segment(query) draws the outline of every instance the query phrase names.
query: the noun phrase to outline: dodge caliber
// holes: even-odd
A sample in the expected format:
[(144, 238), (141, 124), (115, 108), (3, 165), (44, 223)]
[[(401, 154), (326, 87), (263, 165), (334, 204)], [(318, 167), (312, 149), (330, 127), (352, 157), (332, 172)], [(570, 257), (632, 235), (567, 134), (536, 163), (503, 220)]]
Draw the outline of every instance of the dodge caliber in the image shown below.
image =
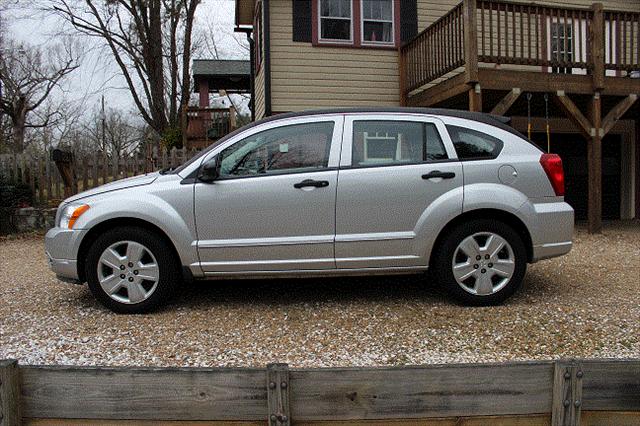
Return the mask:
[(285, 114), (258, 121), (233, 132), (177, 168), (113, 182), (65, 199), (57, 211), (56, 226), (46, 234), (46, 252), (52, 269), (61, 280), (86, 284), (100, 303), (119, 313), (145, 313), (169, 299), (185, 280), (419, 273), (426, 284), (441, 284), (461, 303), (472, 305), (499, 304), (515, 292), (523, 281), (527, 264), (568, 253), (572, 246), (574, 211), (564, 200), (564, 176), (560, 157), (543, 152), (507, 124), (502, 117), (452, 110), (396, 109), (327, 110)]

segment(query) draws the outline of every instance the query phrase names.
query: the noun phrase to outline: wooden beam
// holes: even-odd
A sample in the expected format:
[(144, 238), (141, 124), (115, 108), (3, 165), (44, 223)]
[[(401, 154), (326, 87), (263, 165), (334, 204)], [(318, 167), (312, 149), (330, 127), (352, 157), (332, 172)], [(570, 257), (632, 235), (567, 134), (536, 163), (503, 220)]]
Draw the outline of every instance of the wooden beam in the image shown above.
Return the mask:
[(465, 74), (459, 74), (423, 91), (411, 96), (407, 100), (407, 105), (417, 107), (428, 107), (434, 105), (451, 98), (459, 95), (468, 91), (469, 87), (465, 82)]
[(591, 60), (593, 64), (592, 81), (593, 91), (599, 91), (605, 88), (605, 64), (604, 51), (605, 38), (604, 34), (605, 30), (604, 15), (602, 3), (593, 3), (592, 8), (593, 17), (590, 27), (590, 32), (589, 36), (590, 38)]
[(407, 106), (407, 93), (406, 86), (407, 88), (406, 77), (406, 57), (403, 53), (402, 48), (398, 48), (398, 57), (399, 79), (400, 101), (400, 106)]
[(464, 41), (465, 75), (465, 82), (470, 84), (478, 82), (478, 75), (477, 20), (477, 5), (476, 0), (463, 0), (463, 19)]
[(603, 135), (602, 126), (601, 97), (599, 92), (595, 92), (590, 105), (590, 115), (594, 130), (587, 150), (588, 180), (588, 229), (589, 233), (597, 233), (601, 232), (602, 224), (602, 139)]
[(571, 121), (575, 123), (583, 135), (590, 140), (595, 130), (591, 123), (582, 113), (571, 99), (562, 91), (558, 91), (556, 98), (560, 106)]
[(636, 220), (640, 220), (640, 106), (636, 109), (638, 109), (638, 114), (636, 114), (635, 127), (635, 190), (635, 216)]
[(478, 112), (482, 112), (482, 91), (479, 83), (475, 83), (474, 87), (470, 88), (468, 92), (469, 96), (469, 111)]
[(21, 393), (20, 386), (20, 380), (17, 362), (14, 360), (2, 360), (0, 363), (0, 425), (5, 426), (16, 426), (22, 424), (20, 397)]
[(607, 134), (612, 129), (615, 124), (633, 105), (636, 101), (638, 97), (636, 94), (630, 94), (624, 99), (615, 106), (605, 117), (602, 122), (603, 136)]
[(491, 114), (498, 115), (504, 115), (511, 107), (520, 96), (521, 92), (520, 88), (513, 88), (496, 106), (492, 109)]

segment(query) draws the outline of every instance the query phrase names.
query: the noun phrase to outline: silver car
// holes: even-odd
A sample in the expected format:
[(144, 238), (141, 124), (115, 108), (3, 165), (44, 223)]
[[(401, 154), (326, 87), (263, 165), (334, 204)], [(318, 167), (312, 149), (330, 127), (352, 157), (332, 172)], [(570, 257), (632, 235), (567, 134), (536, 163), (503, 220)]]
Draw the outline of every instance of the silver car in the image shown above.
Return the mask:
[(386, 109), (330, 110), (285, 114), (262, 120), (235, 131), (178, 168), (120, 180), (68, 198), (59, 206), (55, 227), (46, 234), (46, 250), (52, 270), (64, 281), (86, 282), (100, 303), (119, 313), (144, 313), (164, 302), (185, 279), (252, 278), (424, 273), (426, 286), (431, 277), (464, 304), (485, 305), (501, 303), (520, 286), (528, 263), (569, 253), (572, 246), (574, 211), (564, 200), (564, 177), (560, 157), (542, 152), (499, 117), (462, 111), (394, 108)]

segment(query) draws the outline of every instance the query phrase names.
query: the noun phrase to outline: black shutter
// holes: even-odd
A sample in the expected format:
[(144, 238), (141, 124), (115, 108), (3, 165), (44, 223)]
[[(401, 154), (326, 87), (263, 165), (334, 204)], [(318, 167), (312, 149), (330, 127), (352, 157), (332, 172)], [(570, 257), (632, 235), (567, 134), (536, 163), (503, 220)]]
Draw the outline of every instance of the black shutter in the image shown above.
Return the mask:
[(293, 41), (298, 42), (312, 42), (312, 7), (311, 0), (292, 0), (293, 17)]
[(406, 42), (418, 34), (417, 9), (417, 0), (400, 0), (400, 26), (401, 42)]

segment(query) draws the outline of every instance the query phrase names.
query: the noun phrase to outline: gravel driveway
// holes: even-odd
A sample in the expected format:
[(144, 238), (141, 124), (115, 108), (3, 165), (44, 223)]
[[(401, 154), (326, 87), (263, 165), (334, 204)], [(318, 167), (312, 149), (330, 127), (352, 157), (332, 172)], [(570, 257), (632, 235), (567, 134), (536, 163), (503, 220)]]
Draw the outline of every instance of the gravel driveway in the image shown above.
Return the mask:
[(441, 290), (424, 282), (422, 276), (262, 281), (238, 281), (195, 283), (184, 287), (174, 302), (158, 313), (144, 316), (118, 316), (97, 305), (87, 288), (58, 282), (45, 263), (42, 238), (0, 239), (0, 358), (16, 358), (23, 364), (196, 366), (263, 366), (270, 362), (288, 362), (292, 367), (390, 365), (544, 359), (563, 357), (640, 357), (640, 224), (636, 222), (607, 225), (602, 235), (592, 236), (579, 229), (576, 234), (574, 250), (567, 256), (529, 266), (523, 289), (501, 307), (467, 308), (453, 304)]

